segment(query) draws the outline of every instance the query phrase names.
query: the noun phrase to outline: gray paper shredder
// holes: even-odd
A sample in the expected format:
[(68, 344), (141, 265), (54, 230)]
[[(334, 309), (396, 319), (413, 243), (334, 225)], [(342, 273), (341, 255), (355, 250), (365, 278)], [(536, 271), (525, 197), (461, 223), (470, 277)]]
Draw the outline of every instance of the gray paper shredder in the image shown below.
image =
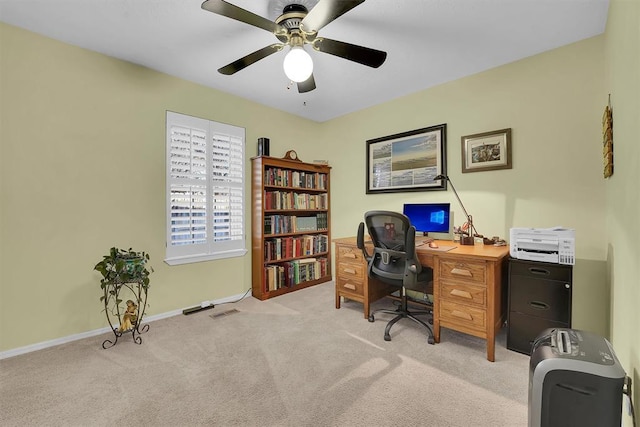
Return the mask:
[(534, 341), (530, 358), (529, 389), (528, 401), (529, 427), (590, 427), (619, 427), (621, 423), (623, 389), (626, 375), (617, 358), (609, 342), (605, 339), (589, 332), (566, 328), (554, 328), (543, 331)]

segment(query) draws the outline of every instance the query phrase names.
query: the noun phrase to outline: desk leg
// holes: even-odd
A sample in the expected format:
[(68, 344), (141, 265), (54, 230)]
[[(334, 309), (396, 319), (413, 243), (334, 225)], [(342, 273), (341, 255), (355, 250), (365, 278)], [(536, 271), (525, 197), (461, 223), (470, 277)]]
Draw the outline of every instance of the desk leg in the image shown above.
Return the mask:
[[(439, 306), (440, 302), (440, 296), (439, 289), (440, 291), (439, 279), (438, 277), (434, 277), (433, 286), (433, 325), (434, 343), (440, 343), (440, 336), (441, 330), (439, 316), (440, 310)], [(438, 274), (434, 269), (434, 276)]]
[(487, 341), (487, 360), (491, 362), (495, 362), (495, 340), (492, 338), (488, 338)]
[(370, 313), (370, 307), (371, 303), (370, 296), (368, 291), (365, 291), (363, 297), (363, 304), (364, 318), (368, 320)]
[(495, 348), (496, 334), (501, 328), (503, 322), (503, 318), (501, 316), (498, 321), (491, 325), (491, 326), (487, 331), (487, 360), (494, 362), (495, 360)]

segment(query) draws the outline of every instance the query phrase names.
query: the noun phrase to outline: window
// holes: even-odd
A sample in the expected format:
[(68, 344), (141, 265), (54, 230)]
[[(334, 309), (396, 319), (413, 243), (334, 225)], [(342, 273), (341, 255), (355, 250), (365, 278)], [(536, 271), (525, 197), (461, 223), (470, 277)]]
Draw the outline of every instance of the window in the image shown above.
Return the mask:
[(245, 130), (238, 127), (167, 111), (166, 122), (167, 160), (167, 205), (166, 262), (171, 265), (239, 256), (246, 254), (244, 223), (244, 150)]

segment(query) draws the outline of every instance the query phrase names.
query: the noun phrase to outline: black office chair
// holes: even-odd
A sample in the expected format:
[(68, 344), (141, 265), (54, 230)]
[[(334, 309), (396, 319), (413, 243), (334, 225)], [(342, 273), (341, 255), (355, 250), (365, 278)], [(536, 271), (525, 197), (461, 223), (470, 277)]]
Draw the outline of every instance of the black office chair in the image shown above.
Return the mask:
[[(430, 325), (415, 316), (420, 315), (432, 315), (432, 310), (409, 310), (406, 290), (413, 290), (432, 295), (433, 277), (433, 272), (431, 268), (423, 267), (417, 259), (415, 247), (415, 227), (411, 225), (409, 218), (401, 213), (390, 211), (369, 211), (364, 214), (364, 222), (359, 225), (357, 240), (357, 246), (361, 249), (368, 264), (368, 277), (399, 288), (400, 303), (396, 310), (381, 309), (371, 313), (368, 320), (374, 322), (376, 313), (382, 312), (397, 315), (386, 325), (384, 337), (385, 341), (391, 341), (390, 330), (393, 325), (401, 319), (408, 318), (425, 327), (428, 332), (428, 344), (434, 344), (433, 330)], [(365, 223), (373, 245), (373, 253), (369, 254), (364, 242), (364, 233)]]

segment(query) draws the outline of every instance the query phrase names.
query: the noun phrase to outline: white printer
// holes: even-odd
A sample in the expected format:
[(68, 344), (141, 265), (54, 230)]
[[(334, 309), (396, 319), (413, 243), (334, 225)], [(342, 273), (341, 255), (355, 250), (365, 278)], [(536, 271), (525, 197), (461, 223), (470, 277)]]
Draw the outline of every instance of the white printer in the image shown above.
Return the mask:
[(570, 265), (575, 265), (575, 230), (558, 227), (551, 228), (510, 228), (510, 254), (512, 258)]

